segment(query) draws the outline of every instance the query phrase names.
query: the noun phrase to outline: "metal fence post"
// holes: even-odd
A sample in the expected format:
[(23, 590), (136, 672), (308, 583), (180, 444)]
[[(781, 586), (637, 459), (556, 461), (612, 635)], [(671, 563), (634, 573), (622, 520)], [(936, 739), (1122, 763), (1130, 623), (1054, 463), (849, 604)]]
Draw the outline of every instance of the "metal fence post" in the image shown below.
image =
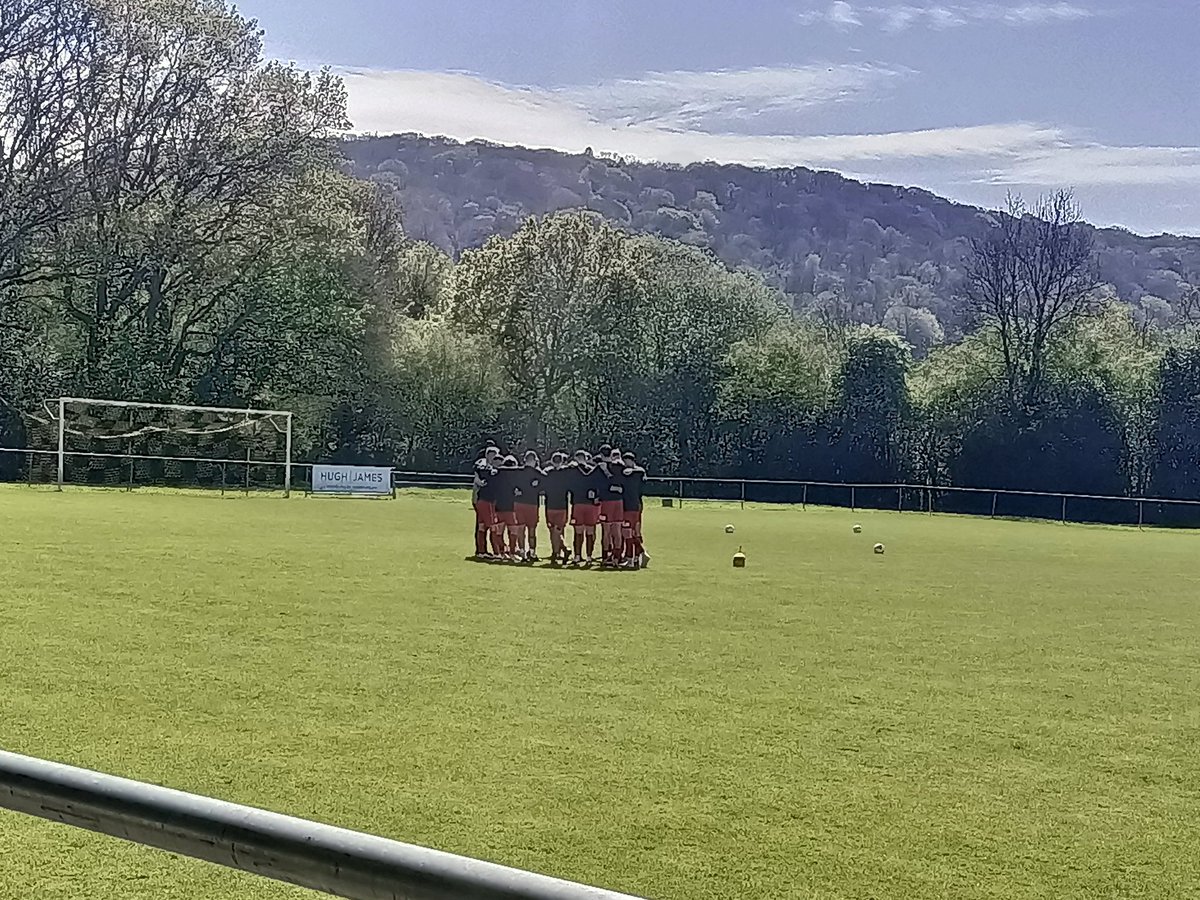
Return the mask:
[(808, 489), (809, 485), (805, 483), (803, 487), (802, 502), (802, 510), (806, 510), (807, 505)]
[(998, 492), (993, 492), (993, 501), (991, 511), (991, 518), (995, 518), (997, 509)]
[(679, 506), (681, 509), (683, 505), (684, 489), (684, 483), (681, 477), (679, 481), (679, 489), (678, 494)]
[(851, 486), (851, 510), (854, 511), (856, 510), (856, 488), (853, 486)]
[(59, 492), (63, 490), (65, 470), (65, 399), (60, 398), (58, 402), (58, 435), (57, 458), (57, 488)]
[(903, 513), (903, 495), (904, 487), (898, 487), (898, 511)]
[(1142, 530), (1144, 523), (1144, 500), (1138, 500), (1138, 528)]
[(1064, 495), (1062, 499), (1062, 507), (1061, 520), (1062, 524), (1066, 524), (1067, 502), (1067, 497)]
[(745, 509), (746, 495), (746, 484), (745, 480), (742, 480), (741, 485), (741, 509)]

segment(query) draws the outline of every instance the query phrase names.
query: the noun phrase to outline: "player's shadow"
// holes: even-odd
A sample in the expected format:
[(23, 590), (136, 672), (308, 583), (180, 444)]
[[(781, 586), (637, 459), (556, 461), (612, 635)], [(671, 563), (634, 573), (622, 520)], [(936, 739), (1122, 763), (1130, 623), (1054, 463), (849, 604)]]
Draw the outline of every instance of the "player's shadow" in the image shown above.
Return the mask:
[(562, 565), (556, 566), (545, 560), (534, 563), (526, 563), (494, 558), (480, 558), (473, 555), (464, 556), (464, 561), (474, 564), (515, 568), (572, 571), (617, 572), (632, 571), (636, 570), (597, 565), (585, 566)]

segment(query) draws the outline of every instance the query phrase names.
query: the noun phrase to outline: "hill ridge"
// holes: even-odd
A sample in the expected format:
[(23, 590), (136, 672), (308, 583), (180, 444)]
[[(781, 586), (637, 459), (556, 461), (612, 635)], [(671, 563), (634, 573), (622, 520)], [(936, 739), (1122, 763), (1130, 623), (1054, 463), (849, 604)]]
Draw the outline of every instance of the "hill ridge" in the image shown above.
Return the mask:
[[(941, 197), (924, 187), (862, 182), (835, 172), (804, 167), (774, 168), (711, 162), (683, 164), (646, 162), (610, 153), (581, 153), (409, 134), (355, 137), (342, 144), (352, 173), (392, 190), (404, 208), (406, 231), (455, 256), (497, 234), (510, 235), (527, 216), (585, 207), (636, 231), (660, 235), (709, 250), (730, 267), (756, 269), (800, 307), (833, 306), (849, 321), (880, 323), (894, 306), (930, 310), (951, 336), (963, 328), (960, 297), (967, 242), (989, 210)], [(1155, 318), (1178, 319), (1200, 299), (1200, 238), (1167, 234), (1141, 236), (1121, 227), (1088, 225), (1095, 233), (1101, 281), (1111, 285), (1113, 294)]]

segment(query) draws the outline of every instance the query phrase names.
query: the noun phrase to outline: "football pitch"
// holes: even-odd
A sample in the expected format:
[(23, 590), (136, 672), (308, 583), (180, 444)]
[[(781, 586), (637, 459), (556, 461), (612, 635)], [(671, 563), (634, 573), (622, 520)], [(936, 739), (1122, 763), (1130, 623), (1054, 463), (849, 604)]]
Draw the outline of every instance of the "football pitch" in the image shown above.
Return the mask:
[[(644, 572), (560, 571), (468, 563), (473, 517), (465, 493), (406, 493), (394, 501), (348, 501), (0, 488), (0, 747), (664, 900), (751, 898), (1158, 898), (1200, 896), (1200, 534), (838, 510), (704, 506), (647, 510), (645, 531), (653, 566)], [(0, 899), (284, 898), (316, 895), (87, 833), (0, 812)], [(729, 561), (744, 546), (746, 570)]]

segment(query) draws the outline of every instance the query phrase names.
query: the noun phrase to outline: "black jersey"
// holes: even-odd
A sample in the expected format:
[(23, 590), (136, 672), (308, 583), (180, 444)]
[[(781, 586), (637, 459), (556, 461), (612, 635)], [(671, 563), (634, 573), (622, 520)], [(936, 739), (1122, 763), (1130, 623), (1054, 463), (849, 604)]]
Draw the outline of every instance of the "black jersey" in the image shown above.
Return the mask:
[(512, 512), (515, 508), (517, 485), (517, 478), (521, 473), (521, 469), (503, 467), (497, 470), (491, 482), (495, 485), (496, 495), (495, 504), (498, 512)]
[(545, 499), (545, 506), (547, 510), (567, 510), (569, 503), (569, 496), (576, 473), (569, 467), (556, 468), (551, 467), (544, 470), (542, 474), (542, 488)]
[(614, 502), (623, 501), (625, 479), (623, 463), (601, 463), (599, 467), (604, 476), (600, 497), (602, 501)]
[(607, 482), (604, 472), (597, 467), (593, 467), (589, 465), (579, 465), (574, 468), (574, 477), (571, 491), (573, 505), (586, 505), (600, 503), (601, 494)]
[(533, 466), (524, 466), (516, 471), (513, 478), (514, 498), (516, 504), (539, 505), (539, 499), (542, 489), (542, 480), (543, 476), (541, 470)]
[(495, 503), (498, 495), (498, 488), (497, 479), (498, 471), (482, 459), (475, 463), (473, 487), (476, 500)]
[(626, 467), (623, 472), (624, 482), (623, 504), (626, 511), (639, 512), (643, 511), (643, 496), (645, 483), (646, 471), (639, 466)]

